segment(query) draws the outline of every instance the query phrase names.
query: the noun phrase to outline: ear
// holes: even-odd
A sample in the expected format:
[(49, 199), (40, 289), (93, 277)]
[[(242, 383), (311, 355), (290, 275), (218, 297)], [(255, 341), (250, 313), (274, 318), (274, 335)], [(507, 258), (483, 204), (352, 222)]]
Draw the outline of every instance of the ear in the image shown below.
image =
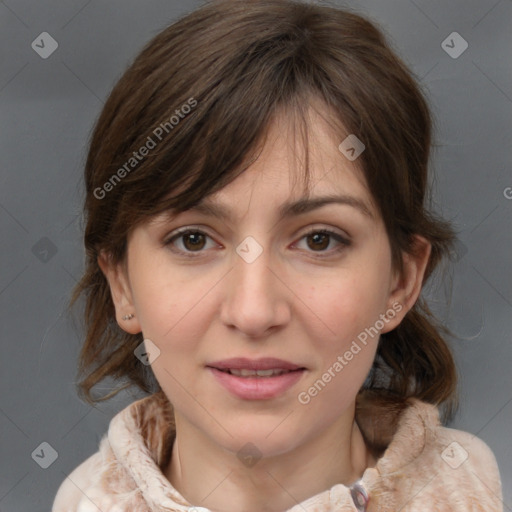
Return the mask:
[[(116, 319), (119, 326), (128, 333), (133, 334), (141, 333), (141, 326), (136, 314), (126, 266), (124, 262), (114, 264), (112, 260), (111, 255), (102, 251), (98, 257), (98, 263), (109, 284), (110, 290), (116, 313)], [(129, 319), (124, 317), (134, 315)]]
[(403, 275), (395, 272), (392, 282), (387, 304), (388, 308), (387, 312), (395, 312), (394, 316), (386, 314), (388, 320), (380, 333), (389, 332), (399, 325), (407, 313), (415, 304), (419, 296), (421, 291), (426, 268), (431, 254), (431, 243), (422, 236), (414, 235), (415, 240), (412, 254), (403, 251), (404, 268)]

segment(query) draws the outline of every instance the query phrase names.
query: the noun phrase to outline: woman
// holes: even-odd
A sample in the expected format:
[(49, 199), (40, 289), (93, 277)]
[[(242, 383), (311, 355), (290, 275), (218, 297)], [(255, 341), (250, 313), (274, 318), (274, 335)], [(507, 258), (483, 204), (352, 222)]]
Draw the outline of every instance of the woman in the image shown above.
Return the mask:
[(454, 361), (443, 335), (420, 295), (423, 286), (452, 245), (456, 235), (449, 224), (425, 209), (432, 124), (428, 106), (416, 82), (373, 23), (346, 10), (285, 0), (240, 1), (211, 2), (165, 29), (146, 46), (112, 91), (95, 127), (85, 168), (87, 268), (74, 296), (86, 295), (86, 338), (80, 357), (82, 395), (92, 404), (91, 388), (105, 377), (124, 378), (149, 394), (115, 416), (97, 451), (64, 480), (54, 502), (53, 512), (191, 510), (234, 511), (434, 511), (502, 510), (500, 476), (494, 455), (483, 441), (465, 432), (441, 426), (455, 410), (456, 376)]

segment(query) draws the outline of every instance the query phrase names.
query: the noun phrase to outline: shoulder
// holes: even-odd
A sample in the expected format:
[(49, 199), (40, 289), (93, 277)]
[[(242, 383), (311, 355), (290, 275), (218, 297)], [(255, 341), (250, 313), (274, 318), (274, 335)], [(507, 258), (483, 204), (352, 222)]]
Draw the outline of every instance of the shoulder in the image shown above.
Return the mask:
[[(368, 472), (375, 476), (374, 491), (377, 496), (381, 494), (380, 502), (389, 504), (381, 510), (402, 510), (402, 512), (417, 512), (421, 510), (435, 510), (439, 512), (502, 512), (503, 508), (501, 480), (496, 458), (487, 444), (476, 436), (464, 431), (446, 427), (441, 424), (439, 410), (435, 405), (414, 398), (397, 414), (393, 413), (390, 417), (397, 418), (391, 440), (384, 454), (378, 461), (376, 467), (377, 472)], [(394, 503), (390, 509), (389, 503)]]
[(157, 407), (161, 402), (161, 396), (150, 396), (130, 404), (119, 412), (111, 419), (107, 433), (102, 436), (98, 451), (85, 460), (66, 477), (59, 487), (52, 506), (52, 512), (105, 512), (112, 509), (120, 500), (141, 500), (136, 494), (138, 481), (145, 480), (151, 475), (160, 474), (157, 464), (153, 459), (153, 454), (147, 443), (152, 439), (155, 444), (160, 443), (163, 453), (167, 449), (167, 445), (163, 440), (168, 439), (152, 426), (157, 421), (165, 422), (167, 417), (162, 414), (163, 409)]
[(428, 502), (436, 505), (441, 511), (449, 502), (451, 511), (471, 511), (501, 512), (503, 508), (501, 479), (495, 455), (486, 443), (475, 435), (464, 431), (446, 427), (440, 424), (438, 410), (435, 406), (417, 402), (416, 406), (424, 427), (424, 440), (423, 447), (412, 465), (408, 469), (416, 474), (421, 482), (427, 485), (418, 497), (422, 504)]
[(501, 480), (498, 465), (494, 454), (490, 448), (482, 439), (468, 432), (442, 426), (438, 426), (436, 430), (436, 446), (441, 450), (441, 458), (445, 466), (445, 473), (451, 474), (452, 472), (460, 469), (465, 473), (470, 475), (472, 481), (477, 481), (492, 494), (496, 496), (501, 496)]
[(99, 512), (99, 509), (88, 499), (86, 504), (83, 499), (86, 494), (87, 490), (92, 484), (100, 466), (102, 466), (102, 454), (98, 451), (83, 462), (68, 475), (59, 487), (52, 506), (52, 512)]

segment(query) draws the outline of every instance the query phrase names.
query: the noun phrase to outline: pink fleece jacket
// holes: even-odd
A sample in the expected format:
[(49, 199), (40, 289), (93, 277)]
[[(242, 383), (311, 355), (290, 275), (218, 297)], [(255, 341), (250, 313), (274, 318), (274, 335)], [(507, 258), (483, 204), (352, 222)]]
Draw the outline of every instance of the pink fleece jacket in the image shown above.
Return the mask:
[[(438, 407), (412, 398), (410, 405), (396, 417), (390, 441), (375, 467), (366, 469), (360, 480), (349, 487), (340, 483), (290, 508), (285, 512), (362, 512), (499, 512), (503, 511), (501, 480), (495, 457), (487, 445), (480, 439), (466, 432), (444, 427), (440, 424)], [(99, 450), (74, 470), (62, 483), (55, 498), (52, 512), (210, 512), (206, 508), (188, 503), (170, 483), (162, 472), (169, 460), (175, 433), (172, 406), (161, 391), (133, 403), (112, 418), (107, 434), (101, 440)], [(375, 435), (364, 426), (376, 422), (358, 422), (364, 436)]]

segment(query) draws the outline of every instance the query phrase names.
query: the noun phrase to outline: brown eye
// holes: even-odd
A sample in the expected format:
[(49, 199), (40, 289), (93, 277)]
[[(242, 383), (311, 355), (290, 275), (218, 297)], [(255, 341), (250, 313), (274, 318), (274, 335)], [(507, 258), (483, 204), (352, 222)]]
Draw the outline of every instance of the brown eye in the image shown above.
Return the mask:
[(307, 236), (308, 243), (308, 247), (312, 249), (318, 250), (322, 250), (326, 249), (329, 245), (330, 240), (327, 234), (320, 232), (318, 232)]
[(179, 231), (164, 242), (164, 246), (169, 246), (172, 251), (178, 253), (190, 256), (194, 253), (200, 254), (207, 248), (208, 240), (212, 238), (202, 231), (194, 229), (185, 229), (180, 231)]
[[(351, 244), (350, 240), (333, 231), (327, 230), (320, 230), (313, 230), (307, 233), (302, 237), (306, 242), (307, 252), (317, 253), (314, 257), (320, 257), (329, 256), (344, 250)], [(327, 250), (334, 240), (334, 246), (331, 250)]]
[(193, 232), (189, 234), (182, 235), (183, 243), (186, 249), (192, 251), (199, 250), (204, 248), (205, 242), (205, 238), (204, 234), (197, 232)]

